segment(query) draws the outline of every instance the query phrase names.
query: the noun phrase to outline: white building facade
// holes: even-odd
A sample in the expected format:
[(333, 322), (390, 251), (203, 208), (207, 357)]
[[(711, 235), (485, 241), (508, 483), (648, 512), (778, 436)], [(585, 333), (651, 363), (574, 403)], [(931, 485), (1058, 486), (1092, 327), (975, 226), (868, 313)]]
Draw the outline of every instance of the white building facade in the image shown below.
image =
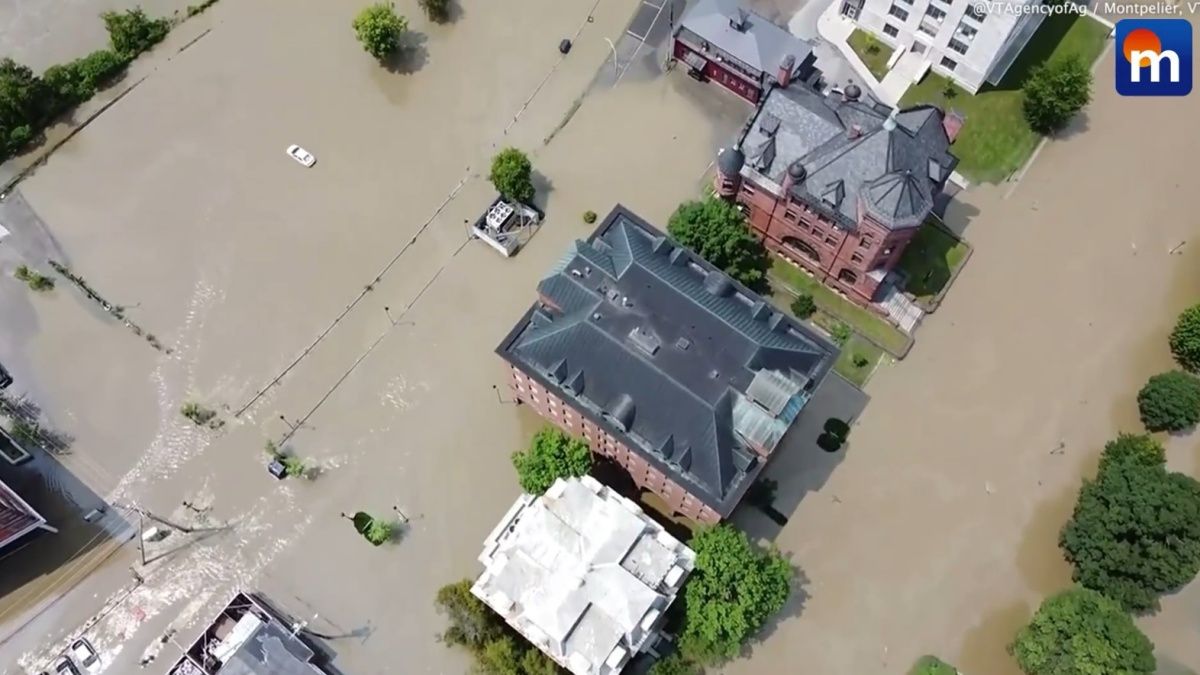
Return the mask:
[(580, 479), (559, 480), (542, 496), (522, 495), (488, 537), (479, 560), (486, 567), (471, 590), (531, 643), (575, 675), (616, 675), (632, 657), (653, 645), (669, 608), (694, 565), (696, 554), (647, 516), (637, 505), (587, 476)]
[(1043, 0), (1018, 0), (984, 3), (972, 0), (839, 0), (841, 13), (897, 51), (906, 51), (922, 57), (932, 71), (950, 79), (971, 93), (975, 93), (986, 84), (998, 83), (1046, 15), (1033, 9)]

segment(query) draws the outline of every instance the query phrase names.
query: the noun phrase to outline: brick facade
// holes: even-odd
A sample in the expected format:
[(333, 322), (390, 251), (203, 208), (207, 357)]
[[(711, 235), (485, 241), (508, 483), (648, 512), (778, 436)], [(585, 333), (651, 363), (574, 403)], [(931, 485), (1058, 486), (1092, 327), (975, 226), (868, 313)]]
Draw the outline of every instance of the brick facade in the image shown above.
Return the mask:
[(714, 524), (721, 520), (718, 513), (654, 467), (638, 454), (610, 435), (590, 417), (552, 394), (516, 366), (511, 366), (510, 388), (512, 395), (535, 410), (540, 415), (571, 435), (584, 439), (593, 453), (609, 459), (624, 469), (639, 488), (655, 493), (674, 511), (673, 515), (682, 515), (699, 523)]
[(718, 174), (715, 186), (721, 194), (728, 195), (745, 208), (749, 223), (767, 248), (810, 272), (821, 282), (840, 291), (857, 304), (869, 307), (883, 278), (899, 261), (904, 249), (915, 235), (918, 228), (889, 231), (861, 213), (858, 226), (854, 232), (835, 226), (829, 218), (793, 197), (778, 197), (770, 190), (745, 179), (732, 181)]

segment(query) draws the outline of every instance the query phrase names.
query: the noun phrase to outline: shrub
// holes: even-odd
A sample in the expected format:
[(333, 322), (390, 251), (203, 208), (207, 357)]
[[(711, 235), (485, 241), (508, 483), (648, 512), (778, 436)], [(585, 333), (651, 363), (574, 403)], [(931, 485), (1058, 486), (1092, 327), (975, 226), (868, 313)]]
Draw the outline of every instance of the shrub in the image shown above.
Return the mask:
[(64, 64), (52, 66), (45, 71), (43, 78), (58, 96), (60, 103), (64, 108), (90, 99), (99, 89), (108, 84), (125, 69), (128, 63), (127, 59), (116, 52), (109, 50), (97, 50), (86, 56)]
[(743, 215), (736, 206), (722, 199), (708, 198), (700, 201), (693, 201), (682, 203), (668, 221), (668, 232), (678, 243), (691, 250), (712, 265), (753, 290), (760, 292), (767, 290), (767, 271), (770, 266), (768, 254), (760, 241), (751, 233)]
[(419, 4), (426, 14), (428, 18), (436, 23), (442, 23), (446, 21), (450, 18), (451, 0), (419, 0)]
[(396, 13), (393, 3), (380, 2), (369, 6), (360, 11), (352, 23), (358, 40), (366, 51), (377, 59), (384, 60), (398, 49), (401, 37), (408, 28), (407, 20)]
[(291, 477), (302, 478), (308, 476), (308, 468), (305, 461), (301, 458), (291, 455), (283, 455), (278, 458), (283, 465), (285, 470), (285, 477)]
[(540, 495), (550, 488), (558, 478), (578, 477), (587, 474), (591, 467), (591, 456), (588, 446), (581, 440), (567, 435), (559, 429), (547, 426), (535, 433), (528, 451), (518, 451), (512, 455), (512, 462), (517, 471), (520, 485), (527, 494)]
[(655, 662), (648, 671), (647, 675), (696, 675), (697, 669), (689, 663), (681, 656), (677, 652)]
[(39, 425), (35, 423), (31, 423), (18, 419), (12, 423), (10, 430), (10, 434), (12, 438), (22, 445), (31, 447), (40, 444), (40, 438), (41, 434)]
[(21, 150), (40, 133), (47, 123), (61, 108), (51, 87), (33, 73), (31, 69), (8, 58), (0, 59), (0, 154), (5, 158)]
[(1152, 644), (1116, 602), (1088, 589), (1074, 588), (1055, 595), (1044, 601), (1028, 625), (1021, 629), (1009, 649), (1022, 671), (1028, 675), (1070, 675), (1097, 674), (1148, 675), (1157, 669)]
[(355, 529), (368, 541), (375, 546), (380, 546), (392, 539), (396, 531), (397, 524), (393, 521), (376, 518), (365, 512), (355, 512), (352, 519)]
[(1131, 611), (1143, 611), (1157, 608), (1159, 595), (1177, 590), (1192, 580), (1200, 569), (1200, 483), (1187, 475), (1166, 471), (1164, 449), (1152, 437), (1144, 435), (1122, 435), (1105, 446), (1095, 480), (1085, 481), (1072, 516), (1060, 534), (1060, 545), (1068, 562), (1074, 566), (1073, 579), (1084, 586), (1104, 594)]
[(832, 434), (826, 432), (819, 435), (816, 442), (819, 448), (827, 452), (835, 452), (841, 449), (843, 440)]
[(116, 53), (130, 59), (149, 49), (165, 38), (170, 29), (170, 22), (166, 19), (151, 19), (139, 6), (124, 12), (107, 11), (100, 15), (108, 32), (111, 46)]
[(792, 302), (790, 306), (792, 313), (797, 317), (803, 319), (809, 319), (817, 310), (817, 306), (812, 295), (807, 293), (800, 293)]
[(823, 427), (824, 432), (829, 434), (840, 440), (846, 440), (850, 431), (850, 425), (845, 421), (835, 417), (831, 417), (826, 420)]
[(489, 175), (489, 179), (495, 188), (506, 200), (527, 203), (535, 196), (535, 188), (532, 181), (532, 166), (528, 157), (521, 150), (511, 147), (503, 149), (493, 157)]
[(16, 270), (14, 274), (15, 278), (27, 284), (30, 289), (34, 291), (41, 292), (52, 290), (55, 286), (53, 278), (41, 274), (25, 265), (20, 265)]
[(1061, 130), (1090, 100), (1092, 79), (1091, 72), (1078, 56), (1072, 55), (1067, 57), (1051, 61), (1035, 68), (1023, 86), (1025, 117), (1031, 128), (1038, 133), (1046, 134)]
[(1151, 377), (1145, 386), (1139, 391), (1137, 398), (1141, 419), (1147, 430), (1152, 432), (1165, 431), (1179, 431), (1193, 427), (1200, 421), (1200, 379), (1191, 374), (1180, 371), (1171, 371)]
[(865, 356), (857, 352), (853, 354), (851, 359), (852, 363), (855, 368), (862, 368), (866, 367), (870, 364), (870, 360)]
[(909, 675), (959, 675), (957, 669), (933, 656), (924, 656), (917, 661), (913, 668), (909, 671)]
[(198, 426), (207, 426), (212, 429), (217, 429), (223, 426), (224, 422), (218, 419), (215, 411), (206, 408), (195, 402), (187, 402), (180, 409), (181, 414)]
[(594, 224), (597, 219), (597, 214), (593, 211), (589, 210), (584, 212), (583, 217), (583, 222), (587, 224)]
[(1179, 365), (1189, 372), (1200, 373), (1200, 303), (1182, 312), (1169, 338), (1169, 343), (1171, 351)]
[(852, 335), (852, 329), (846, 323), (838, 321), (830, 329), (830, 334), (833, 341), (840, 346), (844, 346)]

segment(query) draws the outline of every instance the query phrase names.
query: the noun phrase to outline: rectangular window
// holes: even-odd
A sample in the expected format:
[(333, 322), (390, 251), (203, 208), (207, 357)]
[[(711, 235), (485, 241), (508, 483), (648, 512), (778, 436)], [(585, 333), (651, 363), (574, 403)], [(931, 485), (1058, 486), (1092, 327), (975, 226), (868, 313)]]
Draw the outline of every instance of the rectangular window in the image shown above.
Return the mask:
[(960, 22), (960, 23), (956, 30), (956, 34), (969, 41), (977, 34), (978, 30), (964, 22)]
[(750, 195), (755, 194), (754, 188), (748, 183), (743, 183), (742, 190), (745, 194)]
[(883, 31), (884, 34), (891, 37), (897, 37), (899, 30), (898, 28), (890, 24), (885, 24)]
[(925, 14), (939, 23), (943, 21), (946, 16), (946, 12), (930, 4), (927, 8)]
[(982, 23), (985, 19), (985, 14), (982, 8), (978, 6), (978, 3), (972, 3), (967, 6), (966, 15), (967, 16), (976, 21)]
[(789, 211), (785, 211), (784, 218), (786, 220), (794, 222), (798, 218), (798, 214), (792, 211), (788, 210)]
[(889, 10), (889, 14), (898, 18), (903, 21), (907, 20), (909, 15), (907, 11), (895, 4), (892, 4)]
[[(935, 22), (922, 21), (918, 28), (919, 31), (932, 37), (936, 37), (939, 31), (940, 26)], [(924, 49), (922, 48), (921, 52), (923, 53)], [(920, 44), (919, 42), (914, 44)]]
[(968, 47), (967, 44), (956, 39), (952, 39), (948, 43), (948, 47), (952, 50), (958, 53), (966, 55)]
[(940, 65), (948, 70), (952, 71), (956, 68), (957, 62), (947, 57), (943, 57), (940, 62)]
[(820, 227), (813, 226), (812, 233), (814, 236), (819, 238), (823, 236), (823, 232)]
[(872, 244), (872, 240), (870, 236), (863, 236), (860, 240), (859, 244), (859, 248), (869, 248)]
[(859, 254), (858, 253), (854, 253), (851, 257), (851, 261), (855, 263), (860, 263), (863, 261), (863, 257)]
[(824, 241), (826, 245), (833, 246), (837, 244), (837, 238), (832, 234), (826, 237)]

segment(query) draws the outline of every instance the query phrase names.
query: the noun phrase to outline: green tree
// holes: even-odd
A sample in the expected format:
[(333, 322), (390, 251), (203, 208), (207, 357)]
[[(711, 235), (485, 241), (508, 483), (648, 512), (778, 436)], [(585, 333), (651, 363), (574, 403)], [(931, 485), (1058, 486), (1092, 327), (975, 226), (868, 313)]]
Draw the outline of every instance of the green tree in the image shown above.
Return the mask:
[(1009, 649), (1023, 672), (1029, 675), (1148, 675), (1155, 672), (1156, 666), (1152, 643), (1137, 627), (1129, 616), (1116, 602), (1094, 591), (1082, 588), (1074, 588), (1059, 593), (1045, 600), (1028, 625), (1021, 629)]
[(550, 658), (538, 649), (530, 646), (525, 652), (521, 659), (521, 668), (524, 675), (558, 675), (564, 671)]
[(375, 517), (365, 512), (355, 512), (352, 518), (355, 529), (368, 541), (375, 546), (380, 546), (390, 540), (396, 534), (396, 522)]
[(522, 661), (523, 651), (522, 647), (512, 636), (505, 636), (491, 640), (476, 654), (479, 671), (487, 675), (523, 675)]
[(1177, 323), (1169, 337), (1170, 348), (1176, 360), (1185, 370), (1195, 373), (1200, 373), (1200, 303), (1185, 310), (1178, 318)]
[(498, 192), (507, 200), (528, 203), (534, 198), (535, 188), (532, 181), (532, 166), (528, 157), (521, 150), (511, 147), (503, 149), (493, 157), (489, 177), (490, 181)]
[(1145, 386), (1138, 393), (1137, 398), (1141, 419), (1146, 429), (1152, 432), (1165, 431), (1179, 431), (1193, 427), (1200, 421), (1200, 378), (1182, 371), (1171, 371), (1151, 377)]
[(812, 295), (807, 293), (800, 293), (792, 302), (790, 307), (794, 315), (802, 319), (809, 319), (817, 310), (817, 306)]
[(833, 341), (840, 346), (844, 346), (852, 336), (853, 332), (850, 326), (843, 322), (839, 321), (830, 326), (830, 334)]
[(472, 582), (469, 578), (444, 586), (438, 591), (435, 600), (435, 606), (439, 612), (445, 615), (449, 621), (449, 626), (441, 635), (441, 639), (448, 644), (466, 647), (473, 650), (481, 649), (483, 645), (504, 635), (505, 625), (502, 619), (496, 614), (481, 600), (471, 593)]
[(74, 105), (89, 99), (95, 94), (97, 90), (112, 81), (128, 65), (128, 59), (112, 50), (97, 50), (86, 56), (66, 63), (52, 66), (44, 72), (43, 79), (54, 91), (61, 105)]
[(923, 656), (918, 661), (910, 671), (908, 675), (958, 675), (957, 669), (933, 656)]
[(401, 36), (408, 30), (407, 19), (395, 12), (394, 4), (387, 2), (380, 2), (369, 6), (360, 11), (352, 23), (358, 39), (366, 51), (378, 60), (384, 60), (399, 48)]
[(767, 271), (770, 266), (768, 254), (759, 240), (752, 235), (741, 212), (731, 202), (710, 197), (703, 200), (686, 202), (680, 205), (669, 220), (668, 233), (679, 243), (693, 251), (711, 264), (756, 292), (767, 290)]
[(149, 17), (139, 6), (124, 12), (109, 11), (100, 14), (107, 30), (112, 48), (119, 55), (131, 58), (149, 49), (166, 37), (170, 30), (170, 22), (166, 19), (156, 19)]
[(726, 524), (700, 529), (689, 544), (696, 554), (696, 563), (685, 589), (685, 620), (679, 644), (682, 656), (700, 665), (713, 665), (737, 656), (743, 644), (758, 632), (770, 616), (781, 609), (789, 598), (793, 568), (776, 550), (759, 550), (751, 544), (744, 533)]
[(655, 662), (648, 671), (648, 675), (695, 675), (698, 670), (677, 653), (674, 653)]
[(43, 129), (51, 117), (59, 111), (60, 106), (51, 87), (33, 73), (31, 69), (8, 58), (0, 59), (0, 159), (4, 159), (19, 151)]
[(436, 23), (443, 23), (450, 18), (451, 0), (419, 0), (419, 4), (426, 14), (428, 18)]
[(520, 485), (525, 492), (534, 495), (541, 495), (559, 478), (577, 477), (587, 474), (591, 467), (591, 455), (588, 447), (584, 441), (567, 435), (554, 427), (545, 427), (535, 434), (528, 450), (515, 452), (512, 456), (512, 462), (517, 471)]
[(1131, 611), (1143, 611), (1158, 608), (1158, 596), (1178, 589), (1190, 581), (1200, 569), (1200, 483), (1188, 476), (1166, 470), (1164, 449), (1153, 438), (1143, 435), (1122, 435), (1105, 446), (1096, 480), (1084, 482), (1072, 517), (1060, 533), (1060, 544), (1068, 561), (1074, 565), (1073, 579), (1086, 587), (1103, 593)]
[(1031, 128), (1039, 133), (1047, 134), (1060, 130), (1091, 100), (1092, 73), (1078, 56), (1072, 55), (1067, 57), (1053, 60), (1035, 68), (1023, 86), (1025, 117)]

